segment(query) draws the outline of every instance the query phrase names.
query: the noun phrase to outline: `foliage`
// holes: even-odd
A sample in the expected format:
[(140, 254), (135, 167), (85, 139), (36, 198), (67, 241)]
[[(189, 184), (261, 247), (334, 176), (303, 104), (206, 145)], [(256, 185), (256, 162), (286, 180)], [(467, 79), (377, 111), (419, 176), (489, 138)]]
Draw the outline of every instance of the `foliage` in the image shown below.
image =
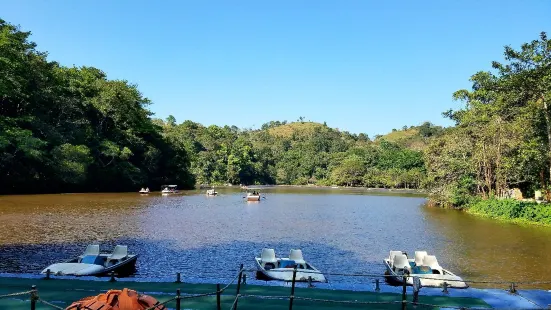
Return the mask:
[[(424, 177), (422, 152), (409, 150), (392, 142), (382, 141), (373, 144), (365, 134), (357, 135), (339, 131), (322, 124), (307, 122), (272, 121), (263, 125), (260, 130), (241, 130), (233, 126), (214, 126), (206, 127), (191, 121), (185, 121), (178, 125), (164, 120), (155, 120), (163, 129), (165, 137), (171, 141), (176, 141), (185, 148), (191, 159), (191, 170), (199, 184), (284, 184), (305, 185), (309, 184), (330, 185), (419, 188)], [(372, 177), (374, 170), (378, 177)]]
[(498, 200), (496, 199), (487, 199), (485, 200), (480, 200), (473, 204), (469, 209), (470, 213), (481, 215), (497, 219), (506, 220), (518, 220), (542, 224), (551, 225), (551, 204), (540, 204), (533, 202), (527, 202), (509, 199)]
[(194, 183), (189, 171), (189, 161), (185, 149), (163, 137), (161, 129), (150, 120), (151, 112), (146, 108), (151, 102), (141, 94), (136, 86), (122, 80), (109, 80), (101, 70), (90, 67), (65, 67), (47, 59), (47, 54), (36, 50), (36, 45), (28, 39), (30, 34), (0, 19), (0, 192), (9, 193), (69, 191), (113, 191), (134, 190), (141, 186), (157, 187), (166, 182), (175, 183), (187, 188)]
[[(37, 50), (35, 44), (29, 40), (30, 34), (0, 19), (0, 192), (8, 193), (76, 191), (125, 191), (147, 186), (158, 189), (161, 184), (173, 183), (187, 188), (195, 184), (306, 184), (419, 188), (423, 182), (425, 172), (422, 153), (403, 144), (382, 139), (372, 142), (365, 133), (355, 134), (308, 121), (301, 115), (297, 122), (273, 121), (265, 124), (258, 130), (243, 130), (233, 126), (206, 126), (190, 121), (179, 122), (171, 115), (165, 120), (151, 119), (152, 114), (147, 107), (152, 103), (139, 92), (138, 87), (123, 80), (110, 80), (102, 70), (91, 67), (65, 67), (47, 59), (47, 54)], [(426, 139), (413, 130), (412, 139)]]
[(551, 152), (551, 110), (548, 105), (551, 94), (551, 42), (543, 32), (539, 39), (522, 45), (520, 51), (505, 46), (505, 63), (493, 62), (494, 72), (481, 71), (471, 76), (472, 90), (458, 90), (453, 97), (465, 103), (465, 108), (455, 111), (448, 111), (443, 114), (456, 122), (456, 126), (445, 130), (430, 142), (425, 152), (425, 160), (427, 171), (427, 185), (434, 201), (442, 204), (462, 207), (471, 203), (471, 197), (480, 197), (486, 199), (494, 197), (504, 197), (509, 189), (517, 187), (527, 193), (531, 193), (538, 188), (547, 188), (549, 184)]
[(388, 134), (376, 137), (376, 140), (383, 140), (397, 143), (398, 144), (409, 149), (420, 151), (425, 150), (430, 140), (440, 135), (444, 130), (441, 126), (437, 126), (429, 122), (425, 122), (418, 126), (405, 126), (400, 130), (394, 130)]

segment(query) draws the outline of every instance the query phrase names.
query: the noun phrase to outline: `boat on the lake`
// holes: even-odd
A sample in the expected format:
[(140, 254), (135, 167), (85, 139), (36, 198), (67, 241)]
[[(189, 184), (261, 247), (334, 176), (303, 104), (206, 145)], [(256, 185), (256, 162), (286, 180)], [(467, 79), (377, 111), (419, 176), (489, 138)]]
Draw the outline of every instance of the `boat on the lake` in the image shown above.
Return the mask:
[(414, 258), (408, 258), (407, 253), (400, 251), (390, 251), (389, 257), (383, 260), (389, 280), (403, 285), (404, 275), (406, 276), (406, 285), (413, 285), (413, 281), (414, 277), (418, 277), (420, 281), (421, 286), (426, 287), (441, 287), (446, 283), (449, 288), (467, 288), (468, 286), (461, 277), (440, 266), (435, 256), (429, 254), (425, 251), (416, 251)]
[(178, 193), (177, 185), (164, 185), (161, 187), (162, 189), (161, 193), (163, 194), (167, 194)]
[(219, 193), (217, 192), (216, 192), (214, 188), (207, 190), (206, 193), (207, 196), (215, 196)]
[(149, 188), (140, 188), (142, 189), (138, 192), (141, 194), (149, 194), (150, 192)]
[(263, 249), (260, 257), (254, 257), (257, 265), (257, 278), (268, 280), (292, 281), (295, 266), (297, 269), (295, 281), (306, 282), (310, 281), (315, 282), (327, 282), (325, 276), (317, 269), (312, 265), (304, 260), (301, 249), (291, 250), (288, 258), (277, 258), (274, 249), (268, 249)]
[(90, 276), (96, 276), (105, 275), (114, 272), (118, 274), (128, 274), (135, 270), (135, 266), (138, 256), (129, 254), (127, 246), (116, 245), (112, 253), (100, 253), (100, 249), (99, 245), (88, 245), (84, 253), (77, 257), (64, 262), (51, 265), (45, 268), (41, 273), (46, 275), (49, 269), (50, 274), (55, 275)]
[(261, 197), (261, 195), (259, 189), (253, 188), (249, 188), (247, 191), (246, 197), (247, 201), (260, 201)]

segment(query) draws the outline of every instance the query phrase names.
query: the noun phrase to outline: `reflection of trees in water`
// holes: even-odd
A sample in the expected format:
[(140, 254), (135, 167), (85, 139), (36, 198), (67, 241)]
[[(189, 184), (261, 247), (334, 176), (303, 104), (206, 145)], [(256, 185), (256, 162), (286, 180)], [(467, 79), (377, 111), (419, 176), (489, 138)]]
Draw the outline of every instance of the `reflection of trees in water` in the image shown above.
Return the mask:
[(111, 240), (126, 236), (129, 231), (139, 231), (141, 226), (137, 221), (136, 215), (144, 208), (148, 206), (151, 200), (141, 198), (133, 194), (68, 194), (66, 195), (39, 195), (17, 196), (5, 196), (1, 198), (2, 206), (0, 216), (0, 244), (61, 243), (79, 241), (100, 241)]

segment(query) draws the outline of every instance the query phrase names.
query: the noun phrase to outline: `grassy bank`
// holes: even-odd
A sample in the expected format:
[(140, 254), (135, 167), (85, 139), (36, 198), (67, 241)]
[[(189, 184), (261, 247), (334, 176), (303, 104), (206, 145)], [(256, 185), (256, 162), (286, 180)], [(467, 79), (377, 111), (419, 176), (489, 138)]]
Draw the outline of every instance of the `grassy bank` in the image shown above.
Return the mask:
[(498, 200), (496, 199), (487, 199), (485, 200), (479, 200), (468, 206), (466, 209), (468, 213), (509, 222), (529, 224), (536, 224), (540, 225), (551, 226), (551, 204), (540, 204), (533, 202), (520, 201), (511, 199)]

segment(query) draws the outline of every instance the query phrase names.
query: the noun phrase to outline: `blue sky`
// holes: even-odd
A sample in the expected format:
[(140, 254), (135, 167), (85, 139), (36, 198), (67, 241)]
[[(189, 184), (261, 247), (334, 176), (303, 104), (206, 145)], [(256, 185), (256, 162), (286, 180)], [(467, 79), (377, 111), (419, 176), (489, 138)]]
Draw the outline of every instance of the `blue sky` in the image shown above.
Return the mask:
[(160, 118), (173, 114), (179, 122), (189, 119), (208, 125), (234, 125), (244, 128), (256, 128), (270, 120), (297, 120), (300, 116), (354, 133), (381, 134), (402, 126), (419, 124), (427, 120), (440, 125), (452, 125), (440, 115), (445, 110), (462, 106), (450, 98), (455, 90), (471, 87), (468, 78), (477, 71), (490, 69), (491, 60), (502, 60), (503, 45), (518, 47), (521, 43), (536, 39), (541, 31), (551, 32), (551, 0), (521, 1), (491, 0), (379, 1), (358, 0), (336, 1), (138, 1), (0, 0), (0, 17), (31, 31), (40, 51), (48, 51), (51, 59), (69, 66), (94, 66), (104, 70), (111, 79), (125, 79), (138, 85), (143, 94), (154, 102), (150, 109)]

